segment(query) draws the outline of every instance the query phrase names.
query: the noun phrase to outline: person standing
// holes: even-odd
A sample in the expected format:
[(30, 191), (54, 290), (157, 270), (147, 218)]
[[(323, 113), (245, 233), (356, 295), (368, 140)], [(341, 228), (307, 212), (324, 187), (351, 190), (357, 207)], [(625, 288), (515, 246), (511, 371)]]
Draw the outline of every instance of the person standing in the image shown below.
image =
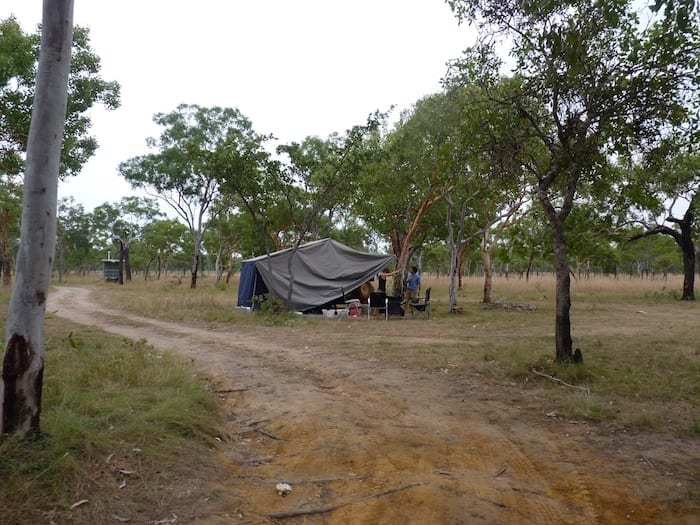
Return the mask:
[(388, 267), (381, 272), (377, 274), (378, 284), (378, 292), (386, 294), (386, 288), (387, 278), (391, 276), (395, 275), (401, 272), (401, 270), (390, 271)]
[(405, 281), (406, 287), (405, 297), (405, 301), (416, 302), (419, 294), (421, 281), (421, 277), (418, 273), (418, 269), (416, 266), (412, 266), (411, 271), (407, 277)]

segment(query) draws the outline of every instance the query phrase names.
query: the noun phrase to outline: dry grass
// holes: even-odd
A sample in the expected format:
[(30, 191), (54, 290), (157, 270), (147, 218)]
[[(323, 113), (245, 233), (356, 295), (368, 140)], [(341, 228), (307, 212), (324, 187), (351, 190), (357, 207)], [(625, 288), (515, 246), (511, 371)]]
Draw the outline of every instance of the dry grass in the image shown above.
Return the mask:
[[(133, 312), (153, 317), (178, 321), (237, 322), (236, 317), (232, 314), (237, 298), (237, 276), (228, 284), (216, 284), (210, 275), (199, 278), (197, 288), (193, 290), (184, 282), (180, 285), (171, 284), (167, 279), (144, 281), (137, 278), (121, 287), (115, 283), (69, 277), (65, 284), (91, 285), (96, 287), (106, 302)], [(598, 277), (572, 280), (572, 296), (575, 308), (577, 302), (602, 301), (642, 303), (670, 301), (679, 296), (682, 285), (682, 276), (673, 275), (666, 278), (644, 279), (624, 277)], [(542, 307), (553, 304), (555, 282), (552, 274), (534, 276), (529, 280), (516, 276), (494, 278), (492, 298), (495, 303), (527, 303)], [(449, 279), (427, 274), (424, 278), (424, 287), (433, 286), (433, 315), (441, 316), (448, 314), (446, 305), (449, 286)], [(463, 278), (463, 286), (458, 295), (460, 304), (475, 306), (482, 299), (483, 279), (479, 276)]]
[[(447, 308), (448, 279), (426, 274), (423, 287), (433, 286), (431, 322), (395, 319), (388, 323), (360, 322), (345, 324), (323, 319), (289, 316), (278, 318), (240, 313), (234, 309), (238, 284), (216, 285), (210, 277), (201, 278), (197, 289), (167, 283), (135, 281), (120, 287), (111, 283), (95, 283), (104, 303), (147, 316), (192, 323), (233, 327), (243, 331), (259, 331), (260, 324), (265, 324), (264, 336), (281, 341), (303, 338), (306, 344), (333, 345), (350, 354), (361, 355), (369, 348), (380, 349), (383, 358), (417, 369), (439, 370), (447, 367), (466, 383), (478, 375), (528, 391), (537, 387), (548, 400), (547, 405), (568, 416), (625, 426), (671, 428), (681, 433), (697, 433), (700, 426), (697, 410), (700, 393), (700, 322), (699, 305), (675, 300), (682, 285), (682, 276), (652, 279), (598, 277), (572, 280), (572, 331), (575, 346), (584, 350), (584, 366), (566, 366), (554, 362), (554, 278), (550, 275), (536, 276), (530, 279), (498, 277), (494, 279), (492, 306), (480, 304), (483, 282), (480, 277), (466, 278), (458, 297), (464, 312), (454, 315)], [(534, 375), (533, 368), (566, 381), (590, 389), (588, 395)]]

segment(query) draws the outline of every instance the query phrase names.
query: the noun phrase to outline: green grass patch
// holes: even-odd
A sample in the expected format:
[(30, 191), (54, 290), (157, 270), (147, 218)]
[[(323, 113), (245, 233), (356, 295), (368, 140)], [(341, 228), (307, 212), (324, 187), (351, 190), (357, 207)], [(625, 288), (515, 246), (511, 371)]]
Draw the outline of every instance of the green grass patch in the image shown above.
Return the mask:
[[(46, 361), (42, 402), (41, 435), (34, 439), (5, 438), (0, 445), (0, 476), (3, 485), (0, 496), (3, 513), (0, 523), (37, 523), (73, 520), (96, 523), (105, 522), (111, 514), (126, 517), (156, 512), (165, 502), (163, 496), (172, 480), (162, 479), (162, 473), (168, 471), (174, 477), (192, 467), (184, 463), (196, 455), (199, 468), (210, 469), (207, 450), (221, 421), (216, 399), (174, 356), (156, 351), (143, 341), (135, 342), (79, 327), (65, 328), (65, 321), (49, 320), (47, 324)], [(84, 499), (90, 500), (87, 504), (71, 510), (73, 504)], [(112, 503), (111, 492), (120, 489), (120, 497)]]
[[(511, 380), (527, 389), (545, 389), (548, 404), (563, 417), (585, 419), (597, 422), (612, 422), (625, 427), (642, 428), (659, 428), (665, 424), (682, 434), (698, 435), (697, 418), (688, 420), (688, 414), (696, 412), (700, 391), (700, 361), (693, 351), (680, 351), (677, 339), (649, 336), (637, 337), (610, 337), (604, 345), (581, 341), (584, 351), (584, 364), (557, 363), (553, 358), (551, 351), (552, 342), (542, 338), (512, 340), (507, 347), (487, 342), (480, 349), (481, 359), (475, 362), (477, 371), (501, 382)], [(536, 374), (532, 369), (555, 378), (551, 379)]]

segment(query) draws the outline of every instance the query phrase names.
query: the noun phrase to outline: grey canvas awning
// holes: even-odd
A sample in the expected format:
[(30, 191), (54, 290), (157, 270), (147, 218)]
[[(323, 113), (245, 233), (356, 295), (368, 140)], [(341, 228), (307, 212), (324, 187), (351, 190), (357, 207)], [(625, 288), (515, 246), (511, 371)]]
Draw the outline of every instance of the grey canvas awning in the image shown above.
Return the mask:
[(297, 250), (287, 249), (244, 261), (241, 273), (238, 301), (239, 306), (250, 306), (252, 296), (267, 293), (286, 302), (290, 285), (292, 285), (291, 307), (299, 311), (306, 311), (340, 299), (347, 293), (361, 286), (394, 261), (394, 256), (385, 254), (372, 254), (355, 250), (329, 238), (300, 245)]

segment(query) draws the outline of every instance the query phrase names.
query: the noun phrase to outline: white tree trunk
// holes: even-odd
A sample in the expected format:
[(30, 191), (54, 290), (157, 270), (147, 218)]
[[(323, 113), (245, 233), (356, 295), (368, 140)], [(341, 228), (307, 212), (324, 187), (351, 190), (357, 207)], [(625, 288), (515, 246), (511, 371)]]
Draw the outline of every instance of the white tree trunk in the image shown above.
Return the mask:
[(21, 239), (16, 265), (16, 278), (9, 306), (0, 393), (2, 417), (0, 421), (0, 434), (38, 432), (39, 424), (45, 355), (43, 332), (46, 301), (54, 259), (57, 219), (57, 190), (61, 149), (67, 105), (67, 88), (70, 65), (73, 28), (73, 0), (43, 0), (42, 34), (35, 95), (27, 149), (21, 230)]
[(489, 242), (489, 233), (487, 229), (482, 236), (481, 252), (482, 258), (482, 263), (484, 274), (484, 282), (482, 302), (485, 304), (490, 304), (492, 300), (491, 298), (492, 284), (492, 277), (493, 273), (492, 269), (491, 254), (495, 244)]

